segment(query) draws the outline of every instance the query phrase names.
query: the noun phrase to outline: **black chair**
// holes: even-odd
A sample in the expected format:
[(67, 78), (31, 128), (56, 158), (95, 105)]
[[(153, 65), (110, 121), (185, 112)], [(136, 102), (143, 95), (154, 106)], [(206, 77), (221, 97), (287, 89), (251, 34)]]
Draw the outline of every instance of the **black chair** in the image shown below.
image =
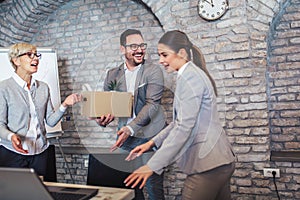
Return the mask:
[[(124, 180), (129, 176), (132, 171), (136, 169), (143, 164), (143, 158), (138, 158), (135, 162), (131, 162), (124, 161), (127, 155), (125, 154), (89, 154), (89, 162), (87, 180), (87, 185), (91, 185), (122, 188), (132, 189), (129, 187), (125, 187)], [(139, 200), (143, 199), (143, 190), (138, 189), (138, 185), (135, 190), (135, 199)]]
[(101, 159), (97, 159), (97, 155), (94, 155), (90, 154), (89, 157), (89, 164), (88, 169), (87, 184), (90, 185), (94, 185), (111, 187), (126, 188), (125, 184), (123, 182), (125, 179), (130, 173), (117, 170), (106, 165), (99, 161)]

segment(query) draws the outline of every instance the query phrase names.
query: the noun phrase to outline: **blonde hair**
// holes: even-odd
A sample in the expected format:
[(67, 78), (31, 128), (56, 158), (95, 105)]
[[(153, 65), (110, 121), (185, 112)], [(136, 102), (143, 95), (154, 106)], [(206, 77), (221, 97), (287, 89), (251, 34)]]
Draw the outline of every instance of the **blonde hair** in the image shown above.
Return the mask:
[(8, 54), (9, 59), (15, 71), (17, 68), (18, 67), (14, 64), (13, 59), (18, 57), (20, 55), (37, 49), (36, 46), (33, 45), (28, 43), (16, 43), (18, 44), (14, 44), (10, 46)]

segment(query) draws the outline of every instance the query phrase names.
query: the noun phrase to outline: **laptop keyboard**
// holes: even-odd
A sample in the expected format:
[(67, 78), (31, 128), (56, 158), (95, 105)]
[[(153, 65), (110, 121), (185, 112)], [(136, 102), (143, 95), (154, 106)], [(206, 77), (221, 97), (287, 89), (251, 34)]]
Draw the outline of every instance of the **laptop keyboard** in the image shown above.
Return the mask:
[(86, 195), (82, 194), (66, 193), (55, 192), (50, 192), (51, 196), (56, 200), (79, 200), (81, 199)]

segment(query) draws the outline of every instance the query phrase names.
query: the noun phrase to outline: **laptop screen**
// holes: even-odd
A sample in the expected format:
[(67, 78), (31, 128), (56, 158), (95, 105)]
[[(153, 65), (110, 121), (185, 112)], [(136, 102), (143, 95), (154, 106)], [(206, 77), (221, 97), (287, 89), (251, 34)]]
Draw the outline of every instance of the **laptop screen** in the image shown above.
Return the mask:
[(52, 196), (49, 193), (45, 187), (42, 183), (39, 177), (35, 174), (33, 169), (23, 168), (0, 168), (0, 193), (1, 199), (11, 200), (24, 199), (34, 199), (53, 200)]
[(33, 169), (23, 168), (0, 168), (0, 195), (1, 199), (10, 200), (28, 199), (33, 200), (51, 200), (55, 199), (66, 198), (66, 196), (68, 200), (82, 200), (89, 199), (94, 196), (98, 194), (98, 189), (84, 188), (76, 188), (55, 186), (47, 187), (43, 184), (41, 180), (34, 171)]

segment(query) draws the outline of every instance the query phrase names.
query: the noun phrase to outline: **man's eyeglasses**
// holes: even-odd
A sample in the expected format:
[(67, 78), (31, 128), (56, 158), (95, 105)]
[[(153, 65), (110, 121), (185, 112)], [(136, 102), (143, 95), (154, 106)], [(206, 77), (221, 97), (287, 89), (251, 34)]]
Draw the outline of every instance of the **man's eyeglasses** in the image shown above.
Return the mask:
[(28, 52), (21, 54), (17, 57), (20, 57), (26, 55), (31, 59), (33, 59), (35, 56), (39, 59), (41, 59), (41, 55), (42, 57), (41, 53), (37, 53)]
[(140, 46), (141, 50), (145, 50), (147, 47), (147, 43), (142, 43), (140, 44), (133, 44), (125, 45), (125, 47), (131, 47), (129, 48), (133, 51), (136, 51)]

